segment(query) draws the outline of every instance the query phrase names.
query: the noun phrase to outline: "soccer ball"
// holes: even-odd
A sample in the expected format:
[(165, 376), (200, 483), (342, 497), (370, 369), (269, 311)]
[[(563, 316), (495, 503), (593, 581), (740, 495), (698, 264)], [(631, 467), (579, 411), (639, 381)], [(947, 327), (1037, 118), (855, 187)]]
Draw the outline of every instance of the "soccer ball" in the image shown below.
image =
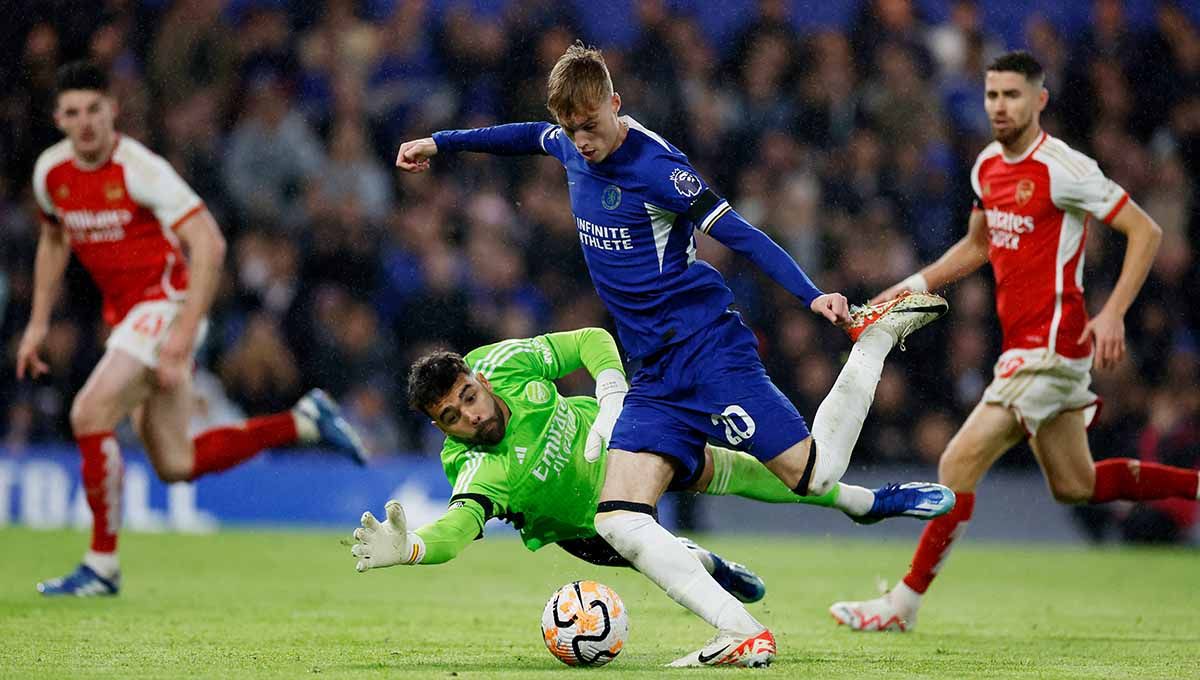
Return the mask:
[(622, 650), (628, 634), (628, 616), (624, 605), (617, 593), (609, 587), (592, 580), (581, 580), (565, 585), (555, 592), (547, 603), (542, 616), (543, 639), (550, 653), (569, 666), (600, 666), (608, 663)]

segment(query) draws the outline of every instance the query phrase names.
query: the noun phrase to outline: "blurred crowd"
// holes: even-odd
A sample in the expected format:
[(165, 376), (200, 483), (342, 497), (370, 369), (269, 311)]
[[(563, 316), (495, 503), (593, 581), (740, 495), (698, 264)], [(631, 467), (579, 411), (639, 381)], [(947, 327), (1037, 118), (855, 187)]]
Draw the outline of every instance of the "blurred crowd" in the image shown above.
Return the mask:
[[(67, 60), (88, 56), (111, 70), (121, 130), (164, 155), (202, 196), (232, 245), (198, 369), (198, 422), (286, 408), (311, 385), (335, 394), (377, 451), (433, 453), (441, 439), (404, 404), (404, 374), (411, 359), (438, 345), (464, 351), (498, 339), (610, 322), (592, 290), (577, 242), (561, 167), (552, 158), (437, 157), (431, 174), (400, 176), (391, 166), (399, 142), (446, 128), (545, 118), (545, 78), (557, 56), (585, 29), (573, 3), (531, 0), (479, 4), (406, 0), (101, 0), (41, 0), (8, 15), (0, 34), (0, 327), (5, 379), (0, 380), (0, 446), (15, 455), (30, 443), (69, 440), (68, 405), (104, 347), (96, 294), (85, 274), (72, 266), (45, 350), (54, 375), (33, 384), (13, 380), (13, 356), (29, 312), (37, 228), (29, 180), (36, 154), (59, 138), (51, 118), (55, 69)], [(1090, 155), (1156, 219), (1166, 234), (1149, 280), (1126, 320), (1130, 357), (1115, 372), (1095, 374), (1095, 389), (1106, 400), (1092, 440), (1098, 457), (1136, 454), (1195, 466), (1200, 442), (1197, 331), (1200, 327), (1197, 198), (1200, 156), (1200, 38), (1195, 17), (1171, 2), (1160, 2), (1150, 23), (1134, 27), (1119, 0), (1095, 0), (1086, 29), (1067, 35), (1049, 19), (1030, 15), (1020, 40), (1006, 40), (983, 24), (981, 8), (969, 0), (943, 0), (945, 22), (929, 23), (912, 0), (835, 0), (853, 6), (843, 26), (799, 32), (790, 2), (742, 0), (751, 9), (731, 40), (715, 41), (692, 12), (659, 0), (623, 2), (637, 37), (629, 44), (602, 46), (627, 113), (673, 142), (744, 216), (776, 238), (822, 288), (864, 300), (934, 258), (964, 233), (972, 198), (968, 169), (991, 137), (982, 106), (983, 72), (990, 59), (1007, 49), (1028, 48), (1045, 64), (1052, 98), (1042, 120), (1048, 131)], [(914, 338), (888, 362), (854, 462), (933, 461), (988, 383), (1000, 341), (986, 269), (949, 290), (953, 315)], [(724, 271), (777, 383), (810, 419), (834, 379), (850, 343), (722, 246), (698, 234), (700, 256)], [(1088, 236), (1086, 280), (1090, 309), (1098, 310), (1119, 272), (1125, 241), (1096, 224)], [(588, 392), (585, 374), (566, 381), (566, 391)], [(1029, 455), (1009, 455), (1010, 465), (1033, 465)]]

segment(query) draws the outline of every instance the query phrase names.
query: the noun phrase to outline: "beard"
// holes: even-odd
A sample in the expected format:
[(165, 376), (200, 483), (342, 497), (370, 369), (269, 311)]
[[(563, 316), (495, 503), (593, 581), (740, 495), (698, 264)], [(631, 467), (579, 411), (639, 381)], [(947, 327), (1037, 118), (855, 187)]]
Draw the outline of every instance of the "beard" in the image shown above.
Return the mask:
[(1003, 131), (999, 131), (993, 126), (992, 128), (994, 139), (1004, 145), (1008, 145), (1018, 140), (1029, 128), (1032, 123), (1032, 119), (1020, 127), (1012, 126)]
[(493, 446), (499, 443), (503, 439), (505, 432), (505, 427), (498, 413), (496, 416), (483, 423), (477, 431), (475, 438), (473, 443), (486, 446)]
[(493, 446), (501, 442), (506, 433), (506, 425), (501, 407), (494, 395), (492, 396), (495, 412), (493, 416), (480, 424), (471, 443), (486, 446)]

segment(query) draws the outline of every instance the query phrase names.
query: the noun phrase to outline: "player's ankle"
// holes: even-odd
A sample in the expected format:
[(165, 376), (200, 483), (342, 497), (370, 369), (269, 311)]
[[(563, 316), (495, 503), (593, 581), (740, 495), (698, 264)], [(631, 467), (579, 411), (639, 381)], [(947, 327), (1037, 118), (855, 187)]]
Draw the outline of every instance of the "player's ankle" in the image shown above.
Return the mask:
[(762, 632), (766, 628), (748, 612), (743, 604), (739, 602), (730, 595), (727, 602), (721, 609), (716, 618), (717, 627), (720, 631), (745, 636), (752, 636)]
[(857, 344), (867, 340), (869, 346), (875, 347), (876, 351), (893, 348), (899, 341), (899, 337), (895, 330), (886, 326), (880, 325), (872, 325), (863, 331), (856, 342)]
[(120, 572), (119, 564), (119, 560), (116, 552), (101, 552), (90, 550), (85, 554), (82, 562), (103, 578), (111, 579)]
[(909, 614), (914, 614), (920, 607), (923, 594), (918, 592), (909, 586), (905, 581), (902, 580), (895, 585), (889, 593), (889, 597), (894, 605), (898, 608)]
[(302, 444), (313, 444), (320, 440), (320, 433), (316, 421), (304, 413), (298, 406), (291, 409), (291, 414), (295, 422), (297, 438), (298, 442)]
[(835, 502), (835, 507), (852, 517), (861, 517), (870, 512), (874, 504), (875, 495), (872, 490), (853, 485), (841, 484), (837, 500)]

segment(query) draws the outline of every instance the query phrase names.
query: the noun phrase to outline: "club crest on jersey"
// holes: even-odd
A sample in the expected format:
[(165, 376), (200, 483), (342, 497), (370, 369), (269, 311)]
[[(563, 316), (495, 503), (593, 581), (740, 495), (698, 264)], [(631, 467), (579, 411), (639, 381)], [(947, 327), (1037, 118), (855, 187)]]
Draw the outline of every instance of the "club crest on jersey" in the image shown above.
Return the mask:
[(540, 404), (549, 401), (550, 397), (550, 392), (547, 386), (540, 382), (529, 382), (524, 389), (526, 399), (533, 403)]
[(670, 178), (673, 183), (676, 190), (682, 195), (690, 198), (698, 195), (702, 188), (701, 182), (695, 174), (681, 168), (677, 168), (671, 172)]
[(105, 198), (108, 202), (116, 202), (122, 200), (125, 195), (124, 189), (119, 182), (109, 182), (104, 185), (103, 190)]
[(607, 210), (614, 210), (620, 205), (622, 194), (620, 188), (615, 185), (610, 184), (603, 190), (601, 198), (603, 207)]
[(1014, 196), (1018, 206), (1023, 206), (1031, 200), (1035, 191), (1036, 185), (1032, 180), (1027, 178), (1019, 181), (1016, 187)]

